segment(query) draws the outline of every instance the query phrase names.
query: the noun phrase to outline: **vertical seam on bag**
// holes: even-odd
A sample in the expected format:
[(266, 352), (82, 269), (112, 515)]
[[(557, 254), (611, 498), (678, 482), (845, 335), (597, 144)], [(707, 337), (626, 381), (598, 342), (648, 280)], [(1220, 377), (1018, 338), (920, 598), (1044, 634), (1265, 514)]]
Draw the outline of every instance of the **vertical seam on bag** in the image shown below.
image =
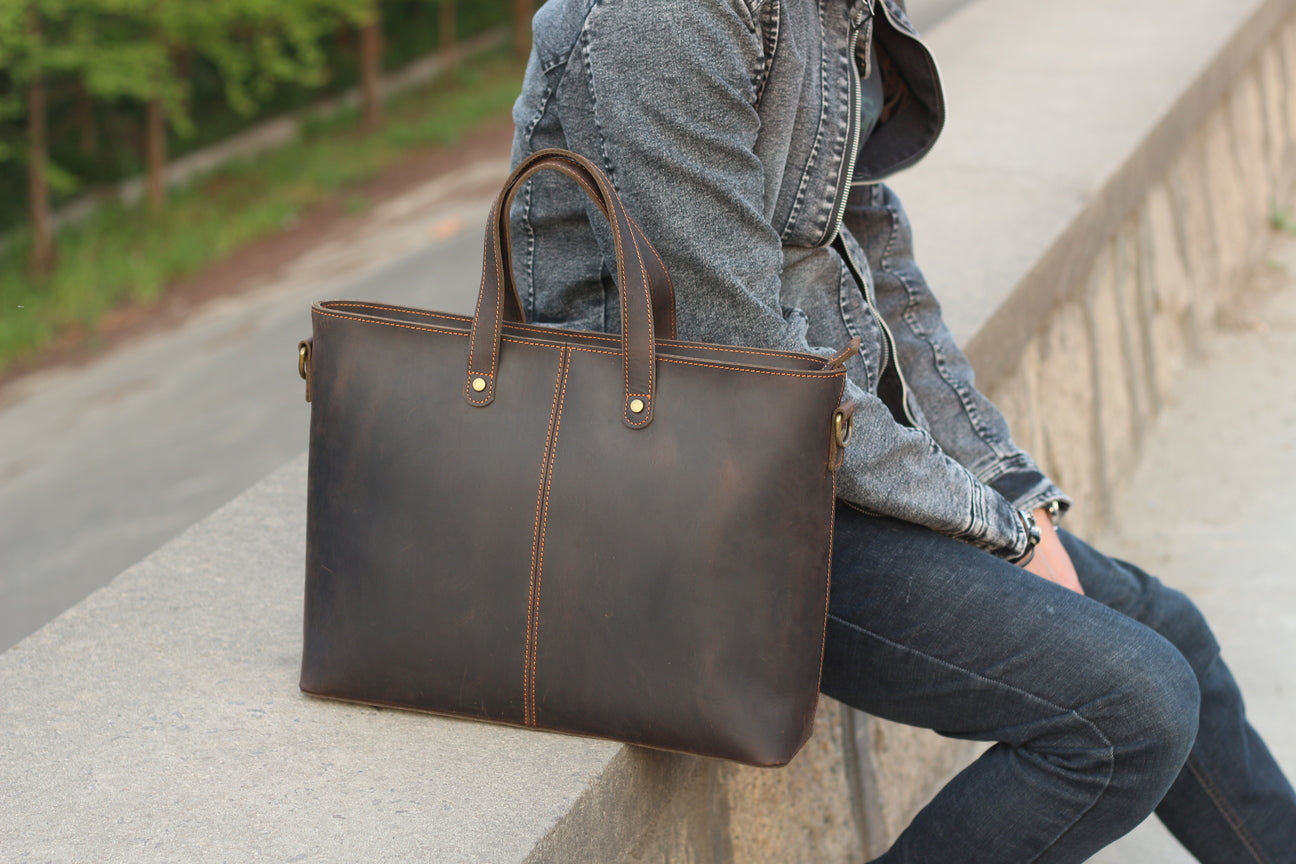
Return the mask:
[(533, 649), (531, 653), (531, 699), (533, 724), (538, 723), (538, 712), (536, 701), (538, 654), (538, 641), (540, 621), (540, 608), (543, 579), (543, 566), (547, 532), (548, 510), (556, 461), (556, 455), (565, 400), (565, 394), (570, 370), (572, 353), (569, 348), (564, 353), (560, 362), (561, 370), (561, 385), (556, 407), (544, 494), (544, 513), (542, 521), (536, 574), (533, 625)]
[(544, 543), (548, 535), (548, 523), (550, 523), (550, 492), (553, 486), (553, 468), (559, 456), (559, 434), (562, 428), (562, 407), (566, 402), (566, 382), (568, 382), (568, 373), (572, 372), (572, 351), (568, 350), (562, 359), (562, 387), (553, 424), (553, 442), (550, 447), (550, 468), (544, 487), (544, 518), (540, 526), (540, 559), (535, 568), (535, 635), (533, 641), (534, 647), (531, 651), (531, 723), (537, 723), (539, 711), (535, 705), (535, 692), (539, 657), (540, 625), (540, 591), (544, 583)]
[(524, 725), (536, 726), (535, 687), (535, 676), (537, 652), (539, 604), (549, 493), (552, 483), (552, 468), (562, 407), (570, 365), (571, 350), (565, 347), (560, 349), (559, 364), (555, 379), (555, 388), (538, 486), (529, 589), (523, 687), (524, 707)]

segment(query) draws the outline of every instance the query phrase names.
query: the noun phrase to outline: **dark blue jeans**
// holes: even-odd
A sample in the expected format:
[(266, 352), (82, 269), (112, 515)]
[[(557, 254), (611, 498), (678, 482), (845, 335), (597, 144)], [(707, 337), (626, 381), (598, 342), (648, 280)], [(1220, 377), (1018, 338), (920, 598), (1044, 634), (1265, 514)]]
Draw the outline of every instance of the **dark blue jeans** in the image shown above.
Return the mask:
[(955, 737), (997, 743), (945, 786), (878, 862), (1044, 864), (1080, 863), (1139, 824), (1153, 809), (1186, 848), (1205, 864), (1296, 862), (1296, 794), (1245, 717), (1241, 696), (1206, 622), (1190, 600), (1133, 566), (1107, 557), (1064, 531), (1061, 535), (1088, 596), (1077, 595), (973, 547), (909, 523), (871, 516), (839, 504), (822, 688), (828, 695), (871, 714)]

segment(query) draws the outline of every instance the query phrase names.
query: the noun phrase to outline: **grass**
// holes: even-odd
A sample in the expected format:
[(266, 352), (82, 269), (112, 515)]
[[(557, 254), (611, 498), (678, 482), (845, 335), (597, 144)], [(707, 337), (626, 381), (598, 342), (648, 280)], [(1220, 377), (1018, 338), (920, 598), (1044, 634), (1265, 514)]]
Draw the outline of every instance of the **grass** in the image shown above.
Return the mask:
[(1271, 208), (1270, 217), (1270, 224), (1273, 229), (1287, 233), (1296, 233), (1296, 220), (1289, 209), (1275, 205)]
[(75, 328), (91, 332), (104, 314), (122, 303), (155, 301), (173, 281), (194, 273), (251, 241), (291, 226), (307, 208), (338, 197), (348, 213), (365, 209), (369, 202), (354, 188), (415, 149), (451, 144), (484, 121), (503, 116), (518, 92), (522, 67), (501, 51), (466, 61), (459, 69), (425, 86), (402, 95), (389, 102), (383, 128), (371, 134), (362, 134), (354, 111), (307, 123), (296, 143), (226, 167), (172, 193), (161, 212), (109, 203), (84, 222), (59, 232), (57, 270), (46, 279), (30, 276), (27, 266), (28, 244), (19, 238), (0, 254), (0, 373), (17, 361), (31, 359), (63, 332)]

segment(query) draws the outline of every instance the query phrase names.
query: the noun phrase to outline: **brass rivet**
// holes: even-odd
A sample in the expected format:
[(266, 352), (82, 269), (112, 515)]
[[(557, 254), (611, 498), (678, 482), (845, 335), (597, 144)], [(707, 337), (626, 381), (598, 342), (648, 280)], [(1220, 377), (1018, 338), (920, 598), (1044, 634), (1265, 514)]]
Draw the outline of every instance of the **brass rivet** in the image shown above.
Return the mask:
[(631, 412), (637, 414), (642, 413), (645, 408), (645, 404), (643, 400), (636, 398), (631, 401), (629, 407)]
[(487, 382), (485, 378), (481, 377), (473, 378), (471, 385), (474, 391), (479, 392), (486, 390), (487, 386)]

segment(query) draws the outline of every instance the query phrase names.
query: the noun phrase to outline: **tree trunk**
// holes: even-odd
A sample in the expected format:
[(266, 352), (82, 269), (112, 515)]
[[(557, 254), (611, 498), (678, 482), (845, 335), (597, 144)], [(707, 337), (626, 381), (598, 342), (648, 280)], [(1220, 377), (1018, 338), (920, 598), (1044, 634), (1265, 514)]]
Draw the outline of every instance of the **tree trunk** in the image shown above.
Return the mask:
[(363, 127), (371, 132), (380, 125), (382, 118), (382, 106), (379, 91), (381, 73), (382, 45), (381, 22), (379, 9), (376, 3), (372, 6), (372, 19), (361, 29), (360, 36), (361, 56), (360, 61)]
[(37, 274), (46, 275), (53, 271), (55, 254), (46, 165), (47, 161), (47, 108), (44, 81), (38, 76), (31, 81), (28, 94), (29, 182), (29, 201), (33, 240), (31, 254), (31, 269)]
[(147, 105), (145, 144), (147, 187), (147, 198), (149, 206), (155, 213), (164, 206), (166, 195), (164, 173), (167, 157), (167, 149), (165, 111), (161, 98), (153, 98)]
[(456, 27), (456, 0), (440, 0), (438, 8), (438, 20), (439, 52), (444, 62), (448, 66), (456, 65), (458, 61), (458, 45)]
[(90, 158), (94, 156), (98, 149), (97, 129), (95, 121), (92, 99), (84, 83), (77, 86), (75, 112), (79, 135), (81, 152), (85, 157)]
[(531, 50), (531, 20), (534, 13), (534, 0), (514, 0), (515, 19), (514, 30), (514, 50), (518, 57), (524, 60), (528, 58)]

